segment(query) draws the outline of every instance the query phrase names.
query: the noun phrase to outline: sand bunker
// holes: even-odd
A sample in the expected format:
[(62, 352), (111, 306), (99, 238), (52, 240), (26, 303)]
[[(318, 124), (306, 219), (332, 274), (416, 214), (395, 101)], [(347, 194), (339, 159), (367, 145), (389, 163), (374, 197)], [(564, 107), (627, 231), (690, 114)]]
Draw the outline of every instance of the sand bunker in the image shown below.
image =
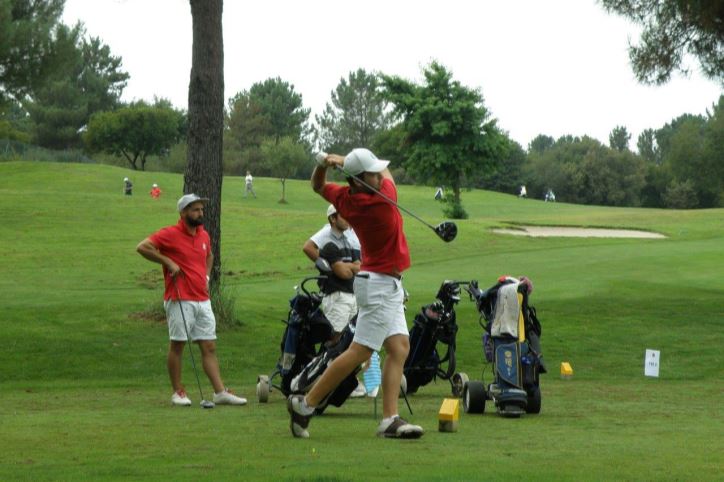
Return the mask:
[(667, 237), (664, 235), (652, 232), (622, 229), (574, 228), (576, 227), (553, 227), (531, 226), (523, 226), (513, 229), (493, 229), (493, 232), (501, 234), (509, 234), (522, 236), (541, 237), (589, 237), (612, 238), (639, 238), (662, 239)]

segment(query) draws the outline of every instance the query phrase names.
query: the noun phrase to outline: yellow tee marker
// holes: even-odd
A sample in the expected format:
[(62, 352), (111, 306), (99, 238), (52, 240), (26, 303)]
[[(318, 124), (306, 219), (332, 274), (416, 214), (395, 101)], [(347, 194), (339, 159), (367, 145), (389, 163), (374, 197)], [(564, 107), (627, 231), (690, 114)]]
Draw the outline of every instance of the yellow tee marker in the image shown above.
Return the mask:
[(458, 427), (459, 417), (459, 409), (460, 399), (451, 399), (448, 398), (444, 399), (438, 414), (439, 424), (439, 432), (456, 432)]
[(573, 370), (569, 362), (562, 362), (560, 368), (561, 378), (568, 379), (566, 378), (571, 378), (573, 375)]

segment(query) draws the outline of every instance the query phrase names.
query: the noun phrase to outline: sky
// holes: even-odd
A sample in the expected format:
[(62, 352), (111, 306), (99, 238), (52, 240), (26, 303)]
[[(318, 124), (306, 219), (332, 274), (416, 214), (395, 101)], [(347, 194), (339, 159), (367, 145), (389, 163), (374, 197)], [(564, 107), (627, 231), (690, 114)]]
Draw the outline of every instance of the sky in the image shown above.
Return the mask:
[[(637, 42), (641, 28), (618, 16), (606, 13), (595, 0), (445, 0), (370, 0), (353, 2), (341, 0), (225, 0), (223, 17), (226, 99), (268, 78), (278, 77), (294, 86), (313, 115), (321, 113), (340, 80), (358, 68), (398, 76), (420, 84), (423, 68), (435, 59), (452, 72), (455, 80), (482, 93), (485, 105), (500, 127), (525, 148), (539, 133), (557, 138), (563, 135), (591, 136), (607, 144), (610, 130), (622, 124), (632, 135), (630, 146), (635, 151), (638, 134), (646, 128), (659, 128), (681, 114), (705, 114), (722, 94), (722, 87), (698, 74), (698, 64), (690, 58), (691, 76), (677, 75), (665, 86), (648, 86), (637, 83), (628, 62), (628, 41)], [(192, 34), (189, 0), (66, 0), (63, 21), (69, 25), (82, 20), (89, 35), (101, 38), (123, 62), (122, 68), (131, 75), (123, 94), (123, 100), (168, 98), (175, 106), (186, 109), (191, 62)]]

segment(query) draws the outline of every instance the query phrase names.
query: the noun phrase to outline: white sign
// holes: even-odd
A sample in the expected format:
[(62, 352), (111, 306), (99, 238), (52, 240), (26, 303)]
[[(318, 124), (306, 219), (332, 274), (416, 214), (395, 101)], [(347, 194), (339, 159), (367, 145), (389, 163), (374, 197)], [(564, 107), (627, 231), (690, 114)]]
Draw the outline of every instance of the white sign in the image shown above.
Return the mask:
[(657, 350), (646, 349), (645, 354), (645, 368), (644, 372), (645, 376), (655, 377), (659, 377), (660, 351)]

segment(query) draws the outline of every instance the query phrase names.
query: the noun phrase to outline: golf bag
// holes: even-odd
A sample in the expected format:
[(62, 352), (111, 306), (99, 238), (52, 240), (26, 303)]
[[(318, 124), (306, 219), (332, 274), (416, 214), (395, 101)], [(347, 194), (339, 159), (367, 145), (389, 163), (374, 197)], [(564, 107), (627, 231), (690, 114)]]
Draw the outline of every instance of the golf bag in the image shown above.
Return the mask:
[[(305, 393), (309, 391), (332, 361), (348, 349), (353, 340), (356, 324), (356, 315), (344, 329), (336, 343), (332, 344), (326, 344), (319, 354), (306, 365), (293, 379), (291, 383), (291, 392), (296, 393)], [(330, 393), (324, 399), (316, 408), (315, 412), (319, 416), (330, 405), (339, 407), (347, 400), (358, 384), (356, 376), (359, 371), (359, 367), (351, 373)]]
[(529, 295), (533, 285), (525, 277), (518, 279), (502, 276), (495, 285), (485, 291), (481, 291), (474, 280), (467, 288), (481, 315), (481, 325), (484, 330), (482, 339), (485, 358), (493, 367), (493, 382), (486, 387), (483, 382), (471, 381), (465, 386), (463, 403), (465, 411), (471, 413), (484, 413), (486, 399), (493, 400), (497, 410), (502, 416), (517, 417), (524, 413), (539, 414), (541, 407), (541, 395), (539, 383), (539, 375), (546, 372), (540, 344), (541, 328), (535, 308), (529, 305)]
[[(419, 388), (438, 378), (451, 381), (453, 396), (460, 396), (467, 377), (464, 373), (455, 373), (456, 365), (456, 335), (458, 328), (456, 321), (455, 305), (460, 301), (460, 284), (464, 282), (446, 280), (442, 284), (433, 303), (423, 306), (414, 319), (414, 324), (410, 332), (410, 350), (403, 369), (406, 393), (415, 393)], [(446, 352), (441, 356), (443, 346)]]
[[(290, 307), (280, 345), (281, 356), (278, 360), (275, 371), (270, 375), (259, 375), (257, 382), (257, 395), (260, 402), (267, 402), (272, 387), (279, 389), (285, 397), (292, 393), (291, 382), (304, 368), (311, 361), (324, 349), (323, 343), (330, 339), (333, 333), (333, 328), (320, 309), (321, 303), (321, 295), (316, 292), (309, 292), (304, 285), (308, 282), (322, 278), (315, 276), (306, 278), (301, 283), (296, 295), (289, 301)], [(274, 380), (278, 375), (281, 381), (274, 385)]]

